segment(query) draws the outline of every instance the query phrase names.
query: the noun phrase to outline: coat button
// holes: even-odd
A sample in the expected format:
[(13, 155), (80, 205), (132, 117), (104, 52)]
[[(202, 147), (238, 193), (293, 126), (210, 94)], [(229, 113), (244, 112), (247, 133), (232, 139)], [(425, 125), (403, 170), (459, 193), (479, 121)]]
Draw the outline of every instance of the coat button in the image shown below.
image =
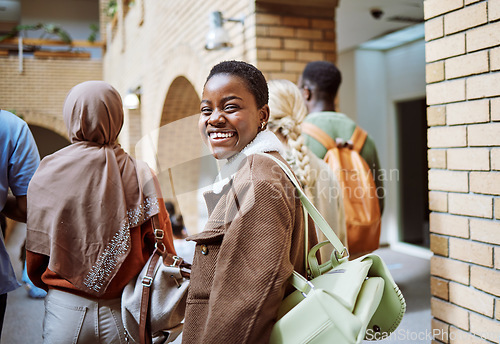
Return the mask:
[(208, 253), (208, 247), (204, 244), (202, 245), (201, 246), (201, 253), (205, 255), (209, 254)]

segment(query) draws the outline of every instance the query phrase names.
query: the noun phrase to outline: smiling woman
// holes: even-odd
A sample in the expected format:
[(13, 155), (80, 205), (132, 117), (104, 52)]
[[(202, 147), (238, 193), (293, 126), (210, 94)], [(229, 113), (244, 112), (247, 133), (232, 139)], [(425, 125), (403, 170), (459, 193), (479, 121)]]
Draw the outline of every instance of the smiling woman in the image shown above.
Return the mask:
[[(247, 71), (241, 69), (241, 76), (234, 75), (228, 67), (238, 67), (238, 63), (233, 65), (228, 63), (218, 65), (218, 68), (214, 68), (208, 78), (204, 88), (199, 126), (203, 138), (205, 138), (214, 155), (218, 159), (229, 158), (239, 152), (253, 140), (259, 131), (265, 128), (269, 115), (269, 108), (266, 97), (260, 92), (251, 93), (259, 88), (253, 81), (248, 81), (242, 77), (247, 75), (249, 79), (256, 77)], [(260, 74), (261, 81), (267, 93), (264, 76)]]
[[(186, 238), (196, 242), (183, 336), (183, 343), (267, 343), (282, 299), (292, 291), (287, 281), (294, 269), (305, 275), (305, 229), (301, 203), (291, 182), (273, 160), (257, 153), (267, 153), (286, 163), (280, 154), (283, 147), (278, 138), (266, 128), (269, 114), (267, 82), (261, 72), (252, 65), (238, 61), (225, 61), (213, 67), (206, 81), (200, 108), (199, 128), (202, 136), (216, 159), (228, 159), (211, 191), (204, 193), (209, 215), (204, 231)], [(308, 236), (309, 248), (317, 243), (316, 232), (311, 230)]]

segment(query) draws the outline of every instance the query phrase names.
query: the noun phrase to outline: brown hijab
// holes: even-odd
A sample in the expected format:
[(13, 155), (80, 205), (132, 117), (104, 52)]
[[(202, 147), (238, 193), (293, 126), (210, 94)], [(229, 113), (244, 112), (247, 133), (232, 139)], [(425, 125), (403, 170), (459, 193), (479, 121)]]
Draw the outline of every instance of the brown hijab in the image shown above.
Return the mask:
[(72, 144), (43, 159), (28, 188), (27, 250), (50, 257), (48, 268), (61, 276), (86, 293), (98, 296), (104, 292), (130, 250), (130, 231), (159, 212), (157, 196), (151, 171), (147, 165), (134, 159), (121, 149), (116, 140), (123, 124), (123, 110), (120, 95), (112, 86), (102, 81), (87, 81), (72, 88), (64, 102), (63, 115)]

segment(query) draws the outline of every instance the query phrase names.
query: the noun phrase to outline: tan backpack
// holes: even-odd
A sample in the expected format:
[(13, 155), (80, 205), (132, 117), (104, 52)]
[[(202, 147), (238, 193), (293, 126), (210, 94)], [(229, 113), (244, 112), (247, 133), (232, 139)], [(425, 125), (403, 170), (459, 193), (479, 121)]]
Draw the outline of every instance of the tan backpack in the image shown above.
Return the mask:
[(335, 140), (315, 125), (305, 122), (302, 126), (302, 131), (316, 140), (326, 148), (327, 152), (323, 159), (335, 173), (341, 186), (342, 190), (345, 211), (348, 247), (351, 259), (376, 250), (379, 246), (381, 223), (381, 215), (375, 182), (369, 167), (365, 160), (361, 157), (360, 152), (368, 135), (363, 129), (356, 127), (350, 140), (346, 142), (340, 139)]

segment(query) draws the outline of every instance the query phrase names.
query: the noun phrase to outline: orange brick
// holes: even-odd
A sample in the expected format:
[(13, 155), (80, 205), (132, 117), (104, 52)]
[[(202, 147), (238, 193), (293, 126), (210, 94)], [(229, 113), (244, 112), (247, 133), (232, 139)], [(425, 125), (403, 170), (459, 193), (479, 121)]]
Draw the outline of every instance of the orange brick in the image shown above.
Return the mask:
[[(269, 49), (261, 49), (257, 50), (257, 59), (261, 59), (266, 60), (270, 58), (269, 55)], [(279, 50), (277, 51), (282, 51), (280, 50)]]
[(460, 147), (465, 147), (467, 144), (466, 126), (454, 126), (452, 127), (432, 127), (428, 129), (428, 147), (431, 148)]
[(427, 42), (425, 49), (426, 62), (431, 62), (447, 58), (464, 54), (466, 51), (465, 41), (466, 43), (465, 34), (461, 33), (460, 34), (456, 34), (442, 38)]
[(308, 61), (323, 60), (324, 58), (324, 56), (322, 52), (302, 51), (298, 51), (297, 54), (297, 60), (301, 61), (305, 61), (310, 62)]
[[(495, 259), (494, 266), (495, 264), (495, 269), (499, 270), (500, 268), (500, 247), (495, 247), (494, 251), (495, 253)], [(499, 309), (500, 305), (499, 303), (497, 303), (497, 319), (500, 319), (498, 316), (499, 314), (500, 316), (500, 307)]]
[(431, 276), (430, 282), (431, 294), (444, 300), (448, 300), (449, 298), (449, 282), (443, 279)]
[(500, 323), (491, 319), (487, 317), (472, 313), (470, 315), (470, 332), (488, 340), (493, 342), (498, 343), (500, 339), (499, 337), (500, 331)]
[(268, 55), (270, 60), (285, 60), (283, 61), (290, 60), (295, 60), (296, 56), (297, 53), (294, 51), (286, 50), (270, 49), (269, 51), (269, 55)]
[(431, 298), (431, 310), (434, 317), (438, 319), (465, 330), (469, 330), (469, 318), (467, 310), (436, 298)]
[(495, 20), (500, 19), (500, 0), (489, 0), (488, 3), (488, 18), (490, 21), (494, 21)]
[(495, 99), (491, 99), (491, 119), (494, 121), (500, 121), (500, 98), (493, 98)]
[(291, 39), (284, 39), (284, 47), (285, 49), (296, 50), (306, 50), (310, 49), (310, 42), (307, 40), (294, 39), (290, 38)]
[(480, 193), (491, 195), (500, 195), (500, 172), (471, 172), (470, 177), (470, 191)]
[(322, 37), (326, 40), (336, 40), (336, 32), (333, 30), (323, 30), (324, 37)]
[(459, 80), (448, 81), (430, 84), (426, 86), (427, 100), (427, 105), (432, 105), (441, 104), (465, 100), (465, 91), (466, 87), (465, 80), (461, 79), (457, 79)]
[(490, 64), (490, 70), (493, 71), (500, 70), (500, 48), (495, 48), (490, 50), (490, 58), (489, 56)]
[(500, 223), (491, 221), (471, 219), (470, 222), (470, 233), (471, 239), (495, 245), (500, 245)]
[(271, 38), (257, 37), (256, 40), (256, 47), (259, 48), (272, 48), (276, 49), (282, 47), (282, 44), (281, 39), (277, 38)]
[(280, 79), (284, 79), (289, 80), (295, 83), (297, 82), (298, 78), (298, 77), (297, 73), (276, 72), (275, 72), (270, 72), (268, 76), (266, 78), (267, 80)]
[(337, 63), (337, 55), (335, 51), (329, 51), (331, 52), (326, 51), (324, 52), (323, 53), (325, 57), (325, 60), (335, 63)]
[(432, 234), (430, 236), (430, 248), (433, 253), (439, 255), (444, 256), (448, 256), (448, 238), (447, 236), (443, 236)]
[(443, 214), (432, 212), (429, 217), (430, 223), (430, 232), (437, 234), (453, 236), (465, 238), (469, 238), (469, 220), (465, 217), (446, 214)]
[(428, 0), (424, 2), (424, 18), (429, 19), (437, 16), (463, 7), (464, 3), (463, 0), (450, 0), (446, 1), (434, 0)]
[(446, 106), (446, 116), (447, 124), (452, 125), (472, 123), (483, 123), (489, 121), (489, 113), (490, 109), (489, 104), (489, 100), (485, 99), (482, 100), (470, 101), (450, 104)]
[(500, 146), (500, 135), (498, 134), (500, 131), (500, 123), (489, 123), (487, 124), (477, 124), (468, 126), (468, 131), (467, 140), (470, 146)]
[(496, 219), (500, 219), (500, 198), (496, 198), (494, 201), (495, 213), (495, 217)]
[(259, 61), (257, 66), (261, 71), (266, 72), (278, 71), (282, 71), (282, 62), (280, 61), (268, 61), (263, 60)]
[(448, 200), (447, 193), (445, 192), (430, 191), (429, 194), (429, 209), (433, 211), (442, 212), (447, 212), (448, 210)]
[(284, 62), (283, 63), (283, 70), (287, 72), (291, 72), (302, 73), (302, 72), (304, 69), (306, 64), (302, 62), (286, 61)]
[(450, 281), (449, 288), (449, 300), (450, 302), (460, 306), (482, 314), (488, 316), (492, 317), (494, 308), (494, 298), (490, 295), (484, 293), (473, 288), (456, 283)]
[(453, 327), (450, 327), (450, 334), (449, 332), (450, 343), (457, 344), (491, 344), (491, 343), (485, 340), (481, 339), (481, 337), (476, 336), (470, 333), (471, 332), (466, 332), (457, 328)]
[(500, 271), (492, 269), (472, 265), (471, 268), (470, 275), (471, 285), (490, 294), (500, 297)]
[(447, 258), (436, 256), (431, 257), (431, 275), (458, 282), (464, 284), (469, 284), (469, 265), (463, 262), (458, 261)]
[(500, 301), (498, 298), (496, 301), (496, 305), (495, 310), (496, 308), (496, 313), (495, 318), (498, 320), (500, 320)]
[(487, 22), (487, 15), (486, 2), (481, 3), (473, 6), (468, 6), (462, 9), (449, 13), (444, 16), (444, 25), (445, 35), (447, 35), (481, 25)]
[(468, 176), (466, 172), (449, 171), (437, 170), (429, 170), (429, 190), (438, 191), (466, 192), (468, 192)]
[(483, 26), (467, 31), (466, 41), (467, 51), (469, 52), (483, 49), (498, 45), (498, 43), (500, 40), (500, 22), (495, 23), (491, 23), (488, 25)]
[(296, 17), (283, 17), (282, 19), (282, 23), (284, 26), (299, 27), (309, 27), (310, 25), (310, 21), (308, 18)]
[(269, 36), (269, 26), (256, 26), (255, 29), (255, 36), (259, 37), (264, 37)]
[(255, 17), (256, 19), (256, 25), (280, 25), (281, 23), (281, 16), (273, 14), (271, 14), (257, 13)]
[(433, 19), (425, 21), (425, 40), (428, 41), (438, 38), (440, 38), (444, 36), (444, 17), (438, 17)]
[(295, 29), (293, 28), (287, 27), (283, 27), (279, 26), (281, 27), (268, 27), (268, 32), (269, 36), (280, 37), (294, 37), (295, 33)]
[(446, 106), (429, 106), (431, 107), (427, 107), (427, 122), (428, 126), (446, 125)]
[(334, 20), (320, 19), (312, 19), (311, 23), (311, 27), (321, 29), (335, 29), (335, 22)]
[(302, 39), (318, 40), (323, 39), (323, 32), (322, 30), (314, 29), (297, 29), (296, 33), (296, 37)]
[(445, 72), (444, 74), (445, 66), (444, 61), (440, 61), (432, 63), (426, 64), (426, 82), (429, 83), (443, 81), (445, 77)]
[(428, 150), (428, 167), (431, 168), (438, 168), (445, 169), (447, 165), (446, 158), (446, 150), (442, 149), (432, 149)]
[(485, 148), (455, 148), (453, 149), (447, 149), (447, 168), (451, 170), (490, 170), (490, 151)]
[(328, 42), (330, 41), (313, 41), (312, 44), (312, 48), (315, 52), (316, 51), (335, 52), (336, 47), (334, 41)]
[(449, 257), (455, 259), (488, 267), (493, 267), (493, 246), (472, 241), (456, 238), (450, 238), (449, 245)]
[(431, 328), (434, 339), (439, 339), (440, 342), (434, 341), (434, 342), (438, 344), (441, 343), (448, 343), (449, 334), (450, 330), (450, 325), (437, 319), (433, 318), (432, 320), (431, 318)]
[(466, 86), (467, 94), (468, 99), (474, 99), (487, 97), (491, 97), (500, 95), (500, 72), (495, 73), (491, 73), (472, 77), (468, 78)]
[(492, 218), (492, 210), (493, 206), (491, 197), (480, 195), (467, 194), (459, 193), (450, 193), (448, 197), (448, 201), (449, 211), (452, 214), (480, 217), (488, 218)]
[(485, 73), (489, 71), (488, 55), (488, 51), (481, 51), (479, 52), (473, 53), (452, 58), (446, 60), (445, 63), (445, 67), (444, 67), (446, 71), (445, 75), (447, 79), (451, 79), (466, 76), (477, 74)]

